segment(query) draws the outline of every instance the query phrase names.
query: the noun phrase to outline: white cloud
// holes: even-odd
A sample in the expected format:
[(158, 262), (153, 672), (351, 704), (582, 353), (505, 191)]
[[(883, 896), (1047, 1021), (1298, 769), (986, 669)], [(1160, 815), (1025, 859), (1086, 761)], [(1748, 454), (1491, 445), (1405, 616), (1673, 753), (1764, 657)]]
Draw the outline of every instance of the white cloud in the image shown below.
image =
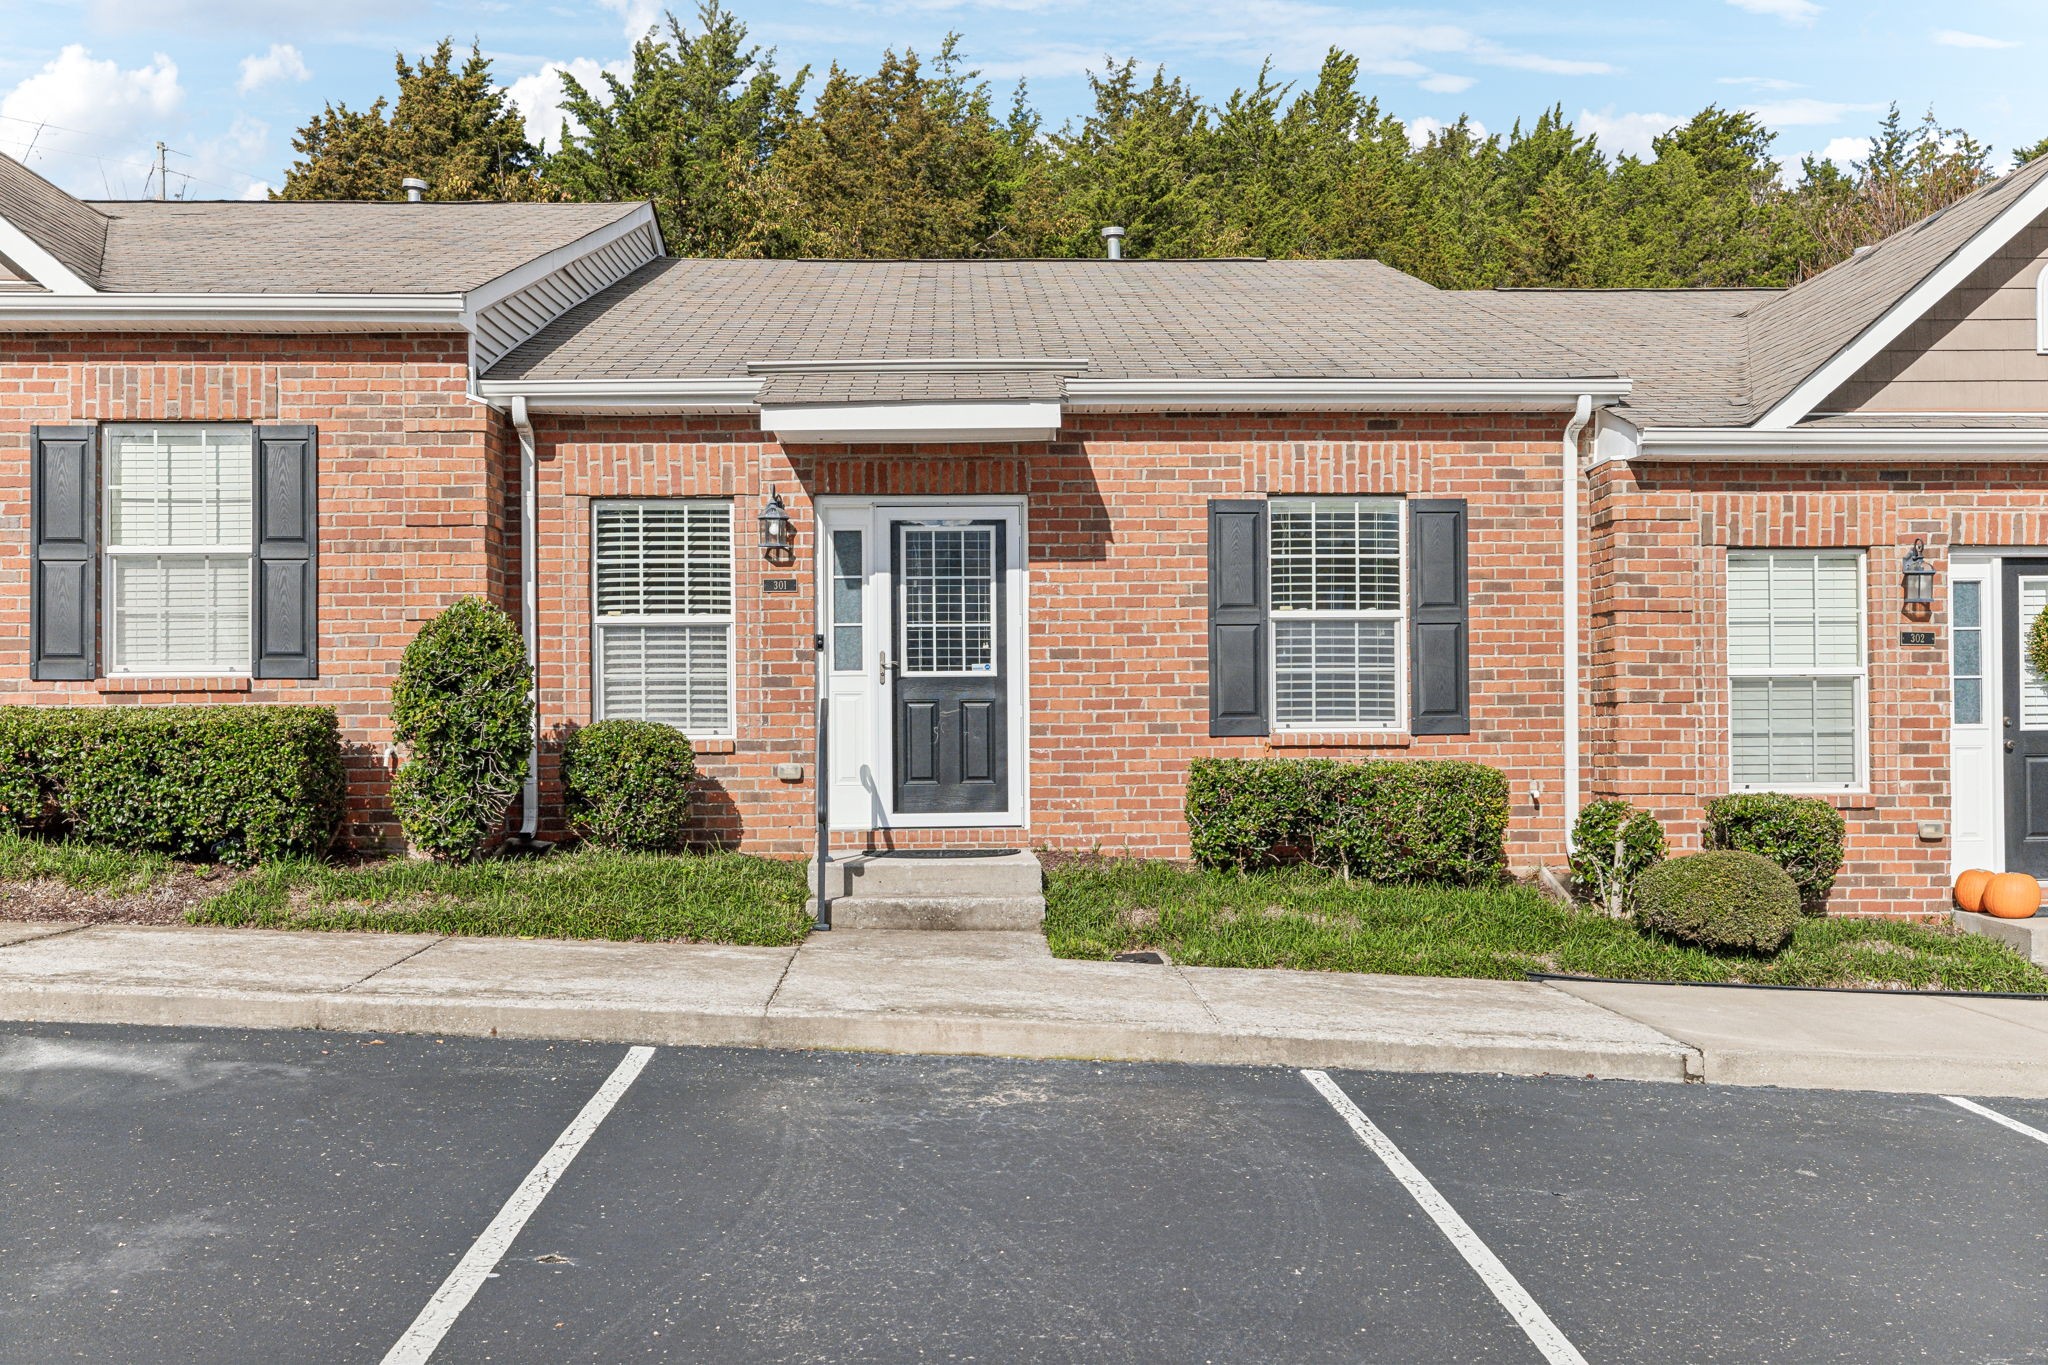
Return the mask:
[(241, 59), (237, 90), (245, 95), (264, 86), (291, 80), (303, 82), (309, 79), (312, 74), (298, 49), (290, 44), (272, 44), (266, 53), (248, 55)]
[(36, 171), (75, 192), (97, 196), (139, 193), (153, 153), (151, 143), (172, 131), (168, 122), (185, 97), (175, 62), (160, 52), (145, 66), (124, 70), (114, 61), (93, 58), (85, 45), (73, 44), (63, 47), (58, 55), (0, 97), (0, 149), (28, 161)]
[(1491, 65), (1552, 75), (1571, 76), (1611, 74), (1616, 70), (1610, 63), (1592, 60), (1554, 58), (1538, 54), (1518, 52), (1484, 41), (1473, 44), (1472, 59)]
[(1845, 136), (1831, 139), (1821, 153), (1822, 159), (1833, 162), (1846, 170), (1852, 163), (1868, 156), (1872, 143), (1870, 138)]
[(268, 181), (255, 180), (250, 182), (240, 195), (240, 199), (246, 201), (262, 201), (267, 200), (276, 187), (272, 186)]
[(1750, 13), (1779, 18), (1787, 23), (1802, 26), (1812, 26), (1822, 11), (1822, 7), (1811, 0), (1728, 0), (1729, 4)]
[[(1431, 137), (1448, 126), (1445, 122), (1428, 116), (1420, 116), (1406, 123), (1406, 133), (1411, 146), (1418, 149), (1426, 145)], [(1485, 125), (1477, 120), (1469, 120), (1468, 126), (1475, 140), (1483, 141), (1488, 135)]]
[(506, 89), (507, 98), (521, 111), (529, 140), (550, 150), (556, 149), (563, 120), (561, 75), (565, 70), (587, 89), (602, 97), (605, 89), (602, 76), (608, 71), (621, 77), (627, 74), (631, 66), (625, 59), (604, 65), (585, 56), (566, 62), (548, 62), (538, 71), (513, 81)]
[(1652, 152), (1652, 142), (1657, 136), (1685, 122), (1682, 118), (1660, 113), (1626, 113), (1617, 115), (1607, 111), (1596, 112), (1582, 109), (1576, 124), (1578, 131), (1595, 135), (1604, 151), (1647, 158)]
[(1477, 83), (1474, 78), (1447, 73), (1434, 73), (1417, 82), (1421, 89), (1434, 93), (1447, 94), (1459, 94), (1470, 88)]
[(1805, 88), (1802, 84), (1778, 78), (1744, 76), (1746, 77), (1725, 77), (1717, 78), (1717, 84), (1745, 87), (1776, 92), (1783, 92)]
[(665, 9), (669, 7), (665, 0), (599, 0), (600, 7), (620, 16), (623, 33), (630, 42), (636, 42), (646, 34), (647, 30), (659, 22)]
[(1964, 49), (1987, 50), (2011, 49), (2020, 46), (2019, 42), (1952, 29), (1945, 29), (1934, 32), (1934, 41), (1940, 45)]
[(1884, 106), (1873, 103), (1840, 103), (1808, 98), (1797, 98), (1776, 102), (1746, 106), (1747, 111), (1769, 127), (1819, 126), (1841, 122), (1848, 114), (1880, 111)]

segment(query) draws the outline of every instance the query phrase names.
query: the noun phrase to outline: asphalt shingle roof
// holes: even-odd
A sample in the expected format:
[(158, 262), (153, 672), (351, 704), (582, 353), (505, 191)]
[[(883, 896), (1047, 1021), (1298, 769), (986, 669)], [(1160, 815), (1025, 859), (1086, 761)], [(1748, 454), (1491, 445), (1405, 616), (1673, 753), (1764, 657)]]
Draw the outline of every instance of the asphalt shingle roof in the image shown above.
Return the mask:
[(0, 218), (13, 225), (89, 285), (97, 284), (110, 221), (104, 216), (10, 158), (0, 153)]
[(1616, 367), (1488, 312), (1465, 295), (1443, 293), (1373, 261), (825, 261), (672, 259), (655, 262), (558, 318), (491, 369), (491, 379), (703, 378), (744, 376), (750, 361), (1085, 358), (1085, 378), (1465, 378), (1612, 377)]
[(1064, 382), (1062, 374), (1043, 370), (1007, 371), (804, 372), (771, 374), (764, 379), (758, 399), (765, 406), (786, 406), (912, 402), (1027, 401), (1057, 401), (1063, 396)]

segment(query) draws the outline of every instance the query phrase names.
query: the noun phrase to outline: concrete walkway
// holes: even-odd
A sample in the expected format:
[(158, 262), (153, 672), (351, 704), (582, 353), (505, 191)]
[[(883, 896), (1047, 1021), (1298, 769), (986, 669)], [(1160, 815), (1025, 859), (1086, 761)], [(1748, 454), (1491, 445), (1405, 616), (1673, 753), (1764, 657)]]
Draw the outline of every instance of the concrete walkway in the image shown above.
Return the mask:
[(330, 1029), (631, 1042), (1525, 1074), (2027, 1096), (2048, 1096), (2048, 1002), (1598, 984), (1513, 982), (1055, 961), (1038, 934), (839, 930), (781, 949), (218, 929), (0, 923), (0, 1019)]

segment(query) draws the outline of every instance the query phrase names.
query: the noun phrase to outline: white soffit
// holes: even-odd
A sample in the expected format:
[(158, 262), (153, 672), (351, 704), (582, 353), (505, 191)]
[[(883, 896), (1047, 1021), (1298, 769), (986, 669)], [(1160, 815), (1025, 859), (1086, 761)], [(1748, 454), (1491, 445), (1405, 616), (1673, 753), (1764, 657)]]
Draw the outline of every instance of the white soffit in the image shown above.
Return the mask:
[(762, 407), (761, 427), (786, 444), (963, 443), (1028, 443), (1054, 440), (1061, 423), (1061, 404), (1055, 400), (1024, 402), (998, 402), (847, 404)]
[(5, 257), (33, 280), (55, 295), (73, 296), (94, 294), (95, 290), (54, 256), (14, 225), (0, 217), (0, 257)]
[(2008, 460), (2030, 461), (2048, 458), (2048, 429), (1873, 428), (1852, 430), (1778, 431), (1749, 428), (1643, 430), (1635, 459), (1641, 462), (1750, 462), (1823, 463), (1854, 459), (1879, 460), (1899, 464), (1918, 464)]

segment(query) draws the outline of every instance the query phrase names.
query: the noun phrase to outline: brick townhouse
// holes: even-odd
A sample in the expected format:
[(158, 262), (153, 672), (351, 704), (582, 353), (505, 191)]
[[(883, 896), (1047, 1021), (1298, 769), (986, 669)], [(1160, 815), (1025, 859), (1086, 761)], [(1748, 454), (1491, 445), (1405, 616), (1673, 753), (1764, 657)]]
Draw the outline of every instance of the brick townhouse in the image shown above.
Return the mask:
[(337, 707), (351, 751), (353, 841), (390, 842), (388, 685), (417, 624), (461, 594), (484, 593), (521, 617), (536, 661), (541, 745), (526, 819), (554, 828), (553, 748), (566, 728), (614, 715), (675, 723), (698, 744), (706, 837), (769, 853), (803, 853), (815, 827), (822, 680), (829, 826), (842, 847), (1038, 846), (1179, 855), (1186, 764), (1200, 755), (1473, 758), (1508, 776), (1516, 866), (1561, 863), (1571, 814), (1592, 796), (1622, 795), (1660, 814), (1680, 847), (1696, 845), (1702, 801), (1732, 789), (1818, 793), (1844, 810), (1851, 842), (1835, 908), (1885, 914), (1932, 910), (1954, 866), (2048, 870), (2048, 687), (2021, 658), (2025, 630), (2048, 602), (2048, 356), (2040, 282), (2048, 235), (2048, 158), (1789, 291), (1441, 291), (1371, 261), (728, 261), (668, 259), (646, 205), (83, 203), (0, 157), (0, 618), (0, 703), (317, 702)]

